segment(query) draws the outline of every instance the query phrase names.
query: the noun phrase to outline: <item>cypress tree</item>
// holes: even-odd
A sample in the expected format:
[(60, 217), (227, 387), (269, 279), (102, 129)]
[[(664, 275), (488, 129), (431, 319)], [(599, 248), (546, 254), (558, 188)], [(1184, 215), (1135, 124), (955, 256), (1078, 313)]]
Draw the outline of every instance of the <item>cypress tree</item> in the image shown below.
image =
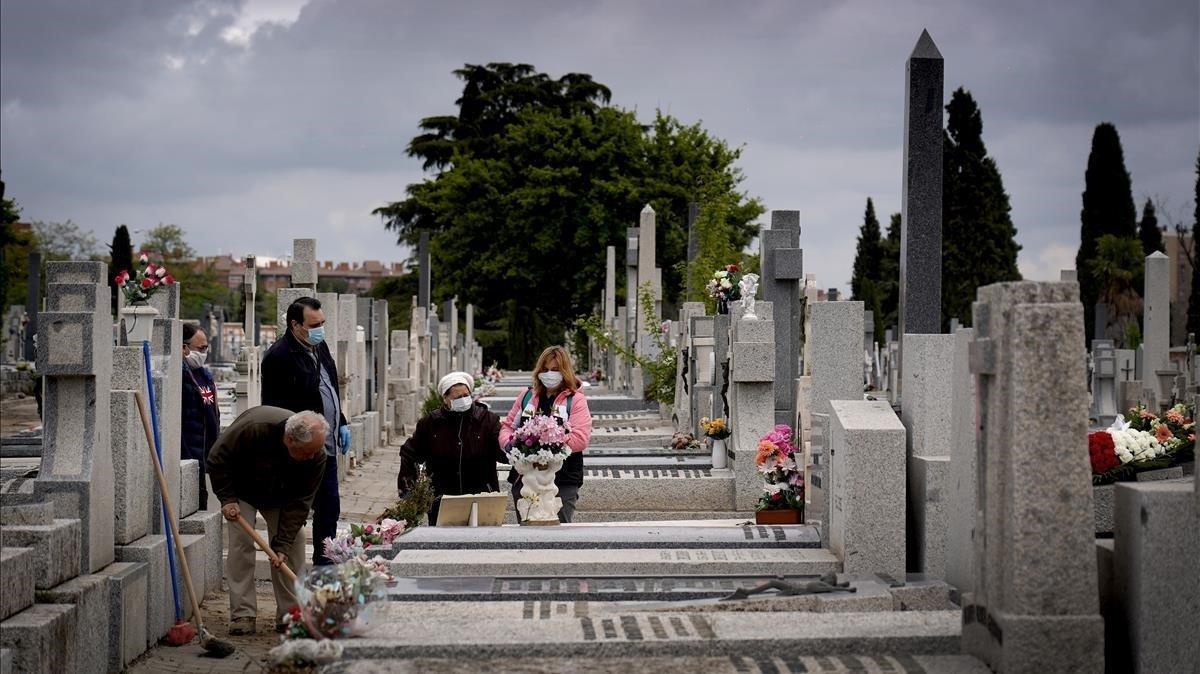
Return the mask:
[(1137, 238), (1136, 208), (1133, 200), (1130, 177), (1125, 165), (1119, 134), (1113, 124), (1105, 122), (1098, 125), (1094, 132), (1085, 177), (1085, 187), (1082, 198), (1080, 246), (1075, 260), (1088, 339), (1094, 334), (1094, 306), (1098, 300), (1100, 289), (1097, 281), (1090, 272), (1090, 263), (1097, 255), (1097, 240), (1106, 234), (1122, 238)]
[(878, 285), (878, 289), (884, 326), (894, 326), (898, 324), (901, 217), (901, 213), (895, 213), (891, 215), (883, 248), (884, 253)]
[(942, 316), (948, 326), (950, 318), (958, 318), (964, 326), (972, 323), (971, 307), (979, 287), (996, 282), (1018, 280), (1017, 254), (1021, 247), (1015, 241), (1016, 231), (1010, 216), (1011, 208), (997, 164), (988, 154), (982, 138), (982, 115), (971, 94), (960, 87), (953, 94), (946, 108), (949, 114), (944, 140), (943, 207)]
[(111, 290), (112, 311), (115, 313), (117, 306), (117, 298), (116, 294), (118, 290), (115, 284), (115, 277), (120, 271), (133, 269), (132, 243), (128, 229), (125, 225), (121, 225), (116, 228), (110, 248), (109, 283)]
[(1162, 232), (1159, 227), (1155, 208), (1152, 200), (1147, 197), (1143, 209), (1143, 214), (1139, 226), (1139, 234), (1144, 255), (1149, 255), (1157, 251), (1165, 251), (1165, 247)]
[(877, 286), (882, 270), (884, 250), (880, 226), (875, 213), (872, 199), (868, 197), (862, 226), (860, 228), (851, 282), (851, 300), (865, 301), (864, 282), (871, 281)]

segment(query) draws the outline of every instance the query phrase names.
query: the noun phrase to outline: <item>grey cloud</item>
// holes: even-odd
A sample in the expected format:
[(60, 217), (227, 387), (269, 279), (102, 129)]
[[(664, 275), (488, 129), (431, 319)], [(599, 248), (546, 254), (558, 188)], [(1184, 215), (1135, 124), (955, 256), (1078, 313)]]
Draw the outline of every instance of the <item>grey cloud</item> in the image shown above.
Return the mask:
[[(1187, 198), (1200, 121), (1200, 10), (1192, 0), (1154, 0), (1148, 3), (1068, 2), (722, 2), (359, 2), (316, 0), (306, 5), (293, 25), (261, 27), (247, 49), (219, 39), (242, 10), (242, 2), (5, 2), (0, 44), (0, 142), (5, 180), (30, 217), (81, 221), (104, 238), (118, 221), (175, 221), (189, 228), (200, 250), (230, 249), (230, 240), (284, 251), (294, 231), (341, 227), (323, 251), (336, 255), (370, 249), (383, 258), (392, 239), (368, 213), (371, 206), (402, 196), (405, 183), (420, 177), (419, 165), (403, 154), (420, 118), (450, 111), (460, 88), (450, 71), (466, 62), (526, 61), (553, 75), (586, 71), (614, 89), (614, 102), (648, 118), (656, 107), (706, 127), (735, 145), (745, 144), (746, 189), (774, 208), (800, 208), (809, 265), (824, 286), (845, 286), (864, 199), (873, 195), (882, 217), (899, 208), (904, 59), (926, 25), (946, 57), (946, 92), (962, 84), (974, 93), (983, 110), (986, 141), (1000, 163), (1025, 251), (1077, 241), (1079, 198), (1092, 125), (1113, 120), (1122, 132), (1136, 192)], [(168, 54), (182, 60), (178, 71), (165, 66)]]

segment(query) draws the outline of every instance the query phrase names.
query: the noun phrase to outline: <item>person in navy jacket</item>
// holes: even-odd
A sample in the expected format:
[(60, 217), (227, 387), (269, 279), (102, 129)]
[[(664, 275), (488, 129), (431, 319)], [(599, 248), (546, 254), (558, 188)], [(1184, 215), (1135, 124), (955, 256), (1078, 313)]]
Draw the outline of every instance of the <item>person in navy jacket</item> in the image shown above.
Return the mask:
[(205, 483), (208, 453), (220, 433), (220, 417), (217, 401), (217, 389), (211, 373), (204, 367), (209, 347), (207, 337), (204, 331), (189, 323), (183, 323), (183, 376), (181, 414), (181, 459), (196, 459), (199, 463), (199, 510), (207, 510), (208, 492)]

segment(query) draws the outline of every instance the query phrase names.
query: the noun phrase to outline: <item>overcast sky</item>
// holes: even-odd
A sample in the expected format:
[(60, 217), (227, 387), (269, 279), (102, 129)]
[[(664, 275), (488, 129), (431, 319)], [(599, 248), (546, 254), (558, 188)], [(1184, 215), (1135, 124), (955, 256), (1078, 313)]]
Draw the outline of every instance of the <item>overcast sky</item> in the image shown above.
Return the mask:
[(900, 208), (904, 61), (925, 27), (944, 55), (946, 96), (960, 85), (972, 91), (982, 110), (985, 142), (998, 163), (1011, 199), (1026, 278), (1057, 278), (1059, 269), (1073, 267), (1087, 154), (1094, 124), (1112, 120), (1121, 134), (1135, 198), (1161, 197), (1170, 215), (1190, 221), (1193, 169), (1200, 143), (1200, 7), (1196, 0), (1086, 1), (723, 1), (449, 2), (314, 0), (145, 1), (1, 0), (0, 10), (0, 164), (8, 193), (24, 208), (24, 220), (75, 220), (106, 244), (118, 223), (140, 231), (162, 222), (182, 225), (199, 252), (286, 256), (293, 237), (317, 237), (319, 258), (404, 260), (407, 256), (370, 210), (402, 196), (405, 185), (422, 178), (420, 164), (403, 153), (421, 117), (450, 113), (461, 87), (450, 71), (466, 63), (527, 62), (552, 76), (585, 71), (613, 89), (613, 102), (649, 120), (657, 107), (743, 147), (744, 187), (771, 209), (799, 209), (806, 268), (823, 287), (847, 287), (865, 197), (873, 196), (882, 222)]

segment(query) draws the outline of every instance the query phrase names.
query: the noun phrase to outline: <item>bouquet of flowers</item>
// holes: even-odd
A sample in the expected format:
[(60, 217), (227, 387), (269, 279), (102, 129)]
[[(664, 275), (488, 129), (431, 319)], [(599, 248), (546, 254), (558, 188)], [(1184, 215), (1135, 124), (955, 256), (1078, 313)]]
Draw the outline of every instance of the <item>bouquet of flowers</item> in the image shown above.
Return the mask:
[(492, 383), (498, 383), (503, 380), (503, 372), (493, 363), (487, 370), (485, 374), (485, 378)]
[(368, 558), (368, 546), (391, 545), (406, 529), (406, 521), (386, 518), (377, 524), (351, 525), (349, 531), (335, 538), (326, 538), (323, 542), (325, 555), (335, 564), (341, 564), (356, 561), (372, 570), (385, 582), (390, 582), (394, 579), (390, 572), (388, 560), (379, 555)]
[(1195, 427), (1190, 406), (1180, 403), (1160, 417), (1147, 410), (1144, 405), (1138, 405), (1116, 420), (1110, 428), (1088, 434), (1088, 449), (1094, 484), (1106, 484), (1117, 481), (1132, 479), (1137, 472), (1168, 467), (1182, 461), (1191, 460), (1194, 455)]
[(165, 267), (150, 262), (147, 253), (143, 252), (139, 254), (138, 262), (139, 268), (131, 274), (130, 270), (121, 270), (114, 279), (115, 285), (121, 289), (129, 305), (143, 304), (161, 288), (174, 284), (175, 280)]
[(731, 432), (724, 418), (710, 419), (704, 416), (700, 421), (700, 425), (704, 435), (710, 438), (722, 440), (730, 437)]
[(474, 388), (472, 394), (472, 400), (478, 401), (484, 398), (489, 397), (495, 393), (496, 387), (495, 383), (490, 380), (486, 377), (476, 376), (474, 379)]
[(336, 639), (360, 635), (369, 629), (375, 607), (384, 605), (386, 594), (381, 577), (373, 565), (356, 558), (336, 565), (316, 567), (297, 583), (296, 592), (298, 603), (284, 618), (285, 639)]
[(542, 469), (555, 459), (564, 460), (570, 456), (570, 450), (566, 445), (567, 431), (553, 416), (536, 415), (525, 420), (523, 424), (514, 431), (512, 441), (506, 452), (511, 464), (526, 464)]
[(766, 483), (763, 494), (760, 498), (757, 510), (766, 510), (786, 508), (795, 509), (802, 509), (804, 500), (804, 480), (803, 467), (798, 463), (796, 455), (798, 451), (792, 440), (792, 429), (784, 424), (780, 424), (760, 439), (756, 460), (756, 464)]
[(705, 290), (708, 295), (719, 303), (726, 303), (740, 298), (739, 282), (741, 277), (739, 265), (735, 264), (730, 264), (716, 271), (705, 286)]
[(699, 449), (699, 444), (691, 433), (675, 432), (668, 446), (672, 449), (680, 451)]

